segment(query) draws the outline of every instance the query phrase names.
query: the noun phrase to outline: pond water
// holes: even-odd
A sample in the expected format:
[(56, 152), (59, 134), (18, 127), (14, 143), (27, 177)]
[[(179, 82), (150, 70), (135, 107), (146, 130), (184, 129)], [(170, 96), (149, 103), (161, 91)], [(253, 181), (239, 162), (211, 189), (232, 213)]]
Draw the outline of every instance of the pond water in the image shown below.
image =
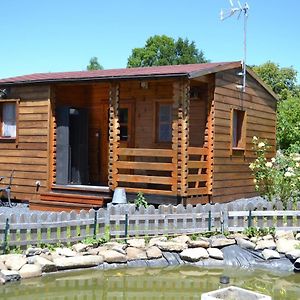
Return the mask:
[(230, 277), (230, 284), (267, 294), (272, 296), (274, 300), (284, 299), (293, 300), (300, 299), (300, 273), (295, 274), (291, 273), (280, 274), (260, 270), (252, 271), (240, 269), (209, 269), (190, 266), (181, 266), (179, 267), (136, 269), (125, 268), (127, 269), (103, 270), (92, 269), (80, 271), (72, 271), (47, 275), (36, 279), (29, 279), (16, 283), (9, 283), (0, 287), (0, 300), (7, 300), (64, 299), (87, 299), (85, 300), (95, 299), (200, 299), (203, 292), (214, 290), (220, 287), (219, 279), (221, 275), (226, 275)]

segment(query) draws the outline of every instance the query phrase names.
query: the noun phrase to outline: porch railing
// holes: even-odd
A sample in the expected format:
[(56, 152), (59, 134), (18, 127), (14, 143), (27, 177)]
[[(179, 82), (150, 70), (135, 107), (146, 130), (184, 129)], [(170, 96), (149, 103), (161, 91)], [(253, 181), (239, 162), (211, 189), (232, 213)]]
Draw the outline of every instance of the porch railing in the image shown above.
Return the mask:
[(208, 189), (207, 185), (208, 179), (208, 148), (189, 147), (188, 150), (189, 159), (187, 164), (188, 170), (188, 175), (187, 179), (188, 187), (187, 192), (188, 196), (201, 195), (208, 194)]
[(135, 192), (139, 191), (145, 193), (163, 195), (177, 195), (177, 163), (173, 161), (176, 156), (176, 151), (169, 149), (153, 149), (131, 148), (118, 148), (118, 160), (116, 163), (117, 172), (116, 176), (117, 186), (126, 187), (126, 192)]

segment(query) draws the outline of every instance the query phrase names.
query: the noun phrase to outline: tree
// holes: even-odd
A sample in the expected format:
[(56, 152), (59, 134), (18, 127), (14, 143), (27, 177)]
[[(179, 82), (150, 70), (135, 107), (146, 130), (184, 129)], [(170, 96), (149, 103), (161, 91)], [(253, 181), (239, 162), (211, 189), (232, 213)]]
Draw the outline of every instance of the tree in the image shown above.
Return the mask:
[(87, 66), (87, 70), (91, 71), (92, 70), (103, 70), (103, 66), (98, 62), (98, 58), (96, 57), (92, 57), (89, 62), (89, 65)]
[(269, 61), (265, 63), (258, 66), (252, 66), (253, 70), (260, 76), (262, 80), (272, 88), (275, 93), (279, 96), (280, 100), (285, 100), (291, 97), (296, 97), (300, 95), (300, 89), (297, 83), (297, 71), (292, 67), (284, 67), (282, 68), (277, 64), (273, 62)]
[(155, 35), (147, 39), (145, 46), (142, 48), (133, 48), (132, 53), (128, 59), (127, 67), (143, 67), (150, 66), (173, 65), (183, 64), (198, 63), (203, 63), (208, 61), (204, 56), (204, 53), (196, 48), (194, 40), (190, 43), (188, 39), (184, 39), (180, 38), (176, 41), (172, 38), (165, 35)]
[(288, 149), (293, 152), (295, 151), (300, 152), (300, 97), (296, 98), (290, 98), (285, 100), (278, 103), (277, 119), (277, 142), (279, 147), (284, 150)]

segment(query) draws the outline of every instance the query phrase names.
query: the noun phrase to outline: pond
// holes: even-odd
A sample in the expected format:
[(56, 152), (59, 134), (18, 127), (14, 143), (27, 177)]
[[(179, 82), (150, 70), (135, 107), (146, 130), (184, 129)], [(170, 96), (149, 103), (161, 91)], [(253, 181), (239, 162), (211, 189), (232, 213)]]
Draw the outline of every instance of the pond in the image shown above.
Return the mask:
[(240, 269), (209, 269), (190, 266), (179, 266), (179, 267), (136, 269), (123, 269), (105, 270), (93, 269), (59, 273), (46, 275), (40, 278), (24, 280), (17, 283), (9, 283), (0, 287), (0, 300), (8, 300), (63, 299), (161, 299), (200, 299), (203, 292), (214, 290), (220, 287), (219, 279), (221, 275), (226, 275), (230, 277), (230, 284), (267, 294), (272, 296), (273, 300), (286, 299), (291, 300), (300, 299), (300, 274), (288, 273), (281, 274), (269, 272), (261, 270), (252, 271)]

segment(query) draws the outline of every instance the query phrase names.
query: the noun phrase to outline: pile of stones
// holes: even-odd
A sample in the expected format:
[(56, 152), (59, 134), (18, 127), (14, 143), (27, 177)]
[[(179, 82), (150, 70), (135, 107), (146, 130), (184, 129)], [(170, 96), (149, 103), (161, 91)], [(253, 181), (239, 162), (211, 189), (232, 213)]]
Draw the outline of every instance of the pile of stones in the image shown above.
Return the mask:
[(163, 236), (151, 238), (148, 243), (144, 238), (134, 239), (127, 239), (126, 242), (108, 242), (96, 247), (90, 244), (79, 243), (75, 244), (70, 248), (65, 247), (57, 248), (53, 251), (36, 247), (28, 248), (24, 254), (8, 254), (0, 256), (0, 282), (4, 284), (5, 282), (16, 281), (25, 278), (37, 277), (45, 273), (61, 271), (62, 270), (95, 267), (102, 269), (118, 268), (123, 267), (163, 267), (171, 265), (188, 264), (200, 265), (205, 261), (214, 264), (222, 261), (226, 264), (224, 257), (225, 249), (233, 245), (239, 248), (257, 251), (265, 261), (278, 259), (284, 256), (293, 262), (300, 261), (300, 234), (295, 234), (290, 231), (278, 231), (273, 235), (268, 235), (261, 237), (249, 238), (245, 235), (240, 233), (232, 234), (228, 236), (212, 236), (211, 238), (199, 237), (194, 241), (188, 235), (183, 235), (168, 239)]

